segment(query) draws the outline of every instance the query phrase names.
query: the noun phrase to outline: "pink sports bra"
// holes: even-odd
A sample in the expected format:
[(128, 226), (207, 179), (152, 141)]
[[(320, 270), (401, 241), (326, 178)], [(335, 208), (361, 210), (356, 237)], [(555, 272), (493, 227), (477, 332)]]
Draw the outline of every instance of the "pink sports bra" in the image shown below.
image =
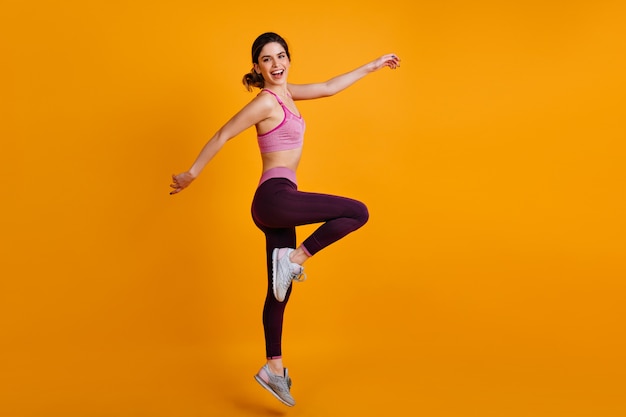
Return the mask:
[(302, 117), (296, 115), (288, 109), (279, 97), (273, 92), (268, 89), (262, 90), (271, 93), (277, 100), (281, 106), (285, 115), (283, 121), (275, 128), (263, 134), (257, 134), (258, 145), (261, 153), (265, 153), (279, 151), (294, 149), (302, 146), (303, 142), (305, 127), (305, 123)]

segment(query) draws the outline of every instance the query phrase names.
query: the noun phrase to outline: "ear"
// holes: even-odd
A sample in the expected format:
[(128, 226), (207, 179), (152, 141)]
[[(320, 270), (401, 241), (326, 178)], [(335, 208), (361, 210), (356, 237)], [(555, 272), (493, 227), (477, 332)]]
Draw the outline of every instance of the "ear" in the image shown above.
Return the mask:
[(261, 71), (259, 65), (256, 63), (254, 63), (254, 67), (253, 67), (255, 72), (256, 72), (257, 75), (260, 75), (261, 73)]

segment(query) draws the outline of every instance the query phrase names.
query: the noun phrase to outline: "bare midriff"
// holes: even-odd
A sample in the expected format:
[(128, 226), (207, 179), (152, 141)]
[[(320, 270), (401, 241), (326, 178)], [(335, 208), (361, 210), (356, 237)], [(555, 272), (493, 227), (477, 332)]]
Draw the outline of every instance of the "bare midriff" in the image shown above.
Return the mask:
[(295, 172), (297, 169), (302, 153), (302, 147), (283, 151), (270, 152), (261, 154), (263, 166), (263, 173), (273, 168), (280, 167), (285, 167)]

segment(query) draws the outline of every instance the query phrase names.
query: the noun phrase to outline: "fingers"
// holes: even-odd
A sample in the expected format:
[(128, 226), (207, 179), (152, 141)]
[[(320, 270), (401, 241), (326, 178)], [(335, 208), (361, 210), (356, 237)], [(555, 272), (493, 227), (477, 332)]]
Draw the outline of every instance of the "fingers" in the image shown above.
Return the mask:
[(170, 184), (170, 187), (174, 190), (170, 191), (170, 195), (176, 194), (182, 191), (185, 187), (181, 185), (177, 184)]
[(387, 54), (379, 58), (378, 63), (378, 68), (388, 67), (391, 69), (395, 69), (400, 67), (400, 59), (397, 55), (393, 54)]
[(168, 194), (173, 195), (179, 193), (183, 188), (173, 184), (171, 184), (170, 187), (174, 189)]
[(168, 194), (172, 195), (176, 194), (183, 190), (185, 188), (179, 184), (177, 176), (173, 174), (172, 177), (173, 183), (170, 184), (170, 187), (174, 189)]
[(389, 54), (386, 63), (387, 66), (392, 69), (395, 69), (400, 67), (400, 58), (394, 54)]
[(189, 186), (194, 179), (194, 177), (188, 172), (184, 172), (177, 175), (172, 175), (172, 182), (169, 186), (174, 189), (169, 194), (174, 194), (178, 193)]

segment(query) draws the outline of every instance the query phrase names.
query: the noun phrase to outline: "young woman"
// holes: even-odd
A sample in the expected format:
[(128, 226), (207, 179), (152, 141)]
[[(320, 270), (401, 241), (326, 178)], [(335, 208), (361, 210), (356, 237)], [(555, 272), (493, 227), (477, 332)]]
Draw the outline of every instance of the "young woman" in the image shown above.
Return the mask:
[[(284, 39), (275, 33), (268, 32), (259, 36), (252, 45), (252, 71), (244, 76), (243, 82), (249, 91), (254, 87), (262, 89), (260, 93), (224, 125), (206, 144), (189, 170), (172, 177), (171, 194), (176, 194), (188, 187), (226, 142), (251, 126), (255, 126), (262, 160), (262, 175), (252, 203), (252, 216), (255, 223), (266, 236), (266, 248), (268, 287), (263, 313), (267, 362), (255, 376), (256, 380), (285, 405), (292, 406), (296, 403), (290, 393), (291, 381), (287, 369), (283, 367), (281, 341), (284, 309), (290, 297), (292, 280), (301, 281), (304, 277), (302, 265), (312, 256), (327, 246), (359, 228), (369, 219), (366, 206), (358, 201), (342, 197), (298, 191), (295, 173), (301, 156), (305, 123), (295, 105), (295, 101), (331, 96), (345, 89), (368, 74), (384, 67), (397, 68), (401, 60), (393, 54), (385, 55), (354, 70), (321, 83), (305, 84), (291, 84), (287, 81), (291, 63), (288, 46)], [(323, 223), (297, 247), (295, 226)]]

